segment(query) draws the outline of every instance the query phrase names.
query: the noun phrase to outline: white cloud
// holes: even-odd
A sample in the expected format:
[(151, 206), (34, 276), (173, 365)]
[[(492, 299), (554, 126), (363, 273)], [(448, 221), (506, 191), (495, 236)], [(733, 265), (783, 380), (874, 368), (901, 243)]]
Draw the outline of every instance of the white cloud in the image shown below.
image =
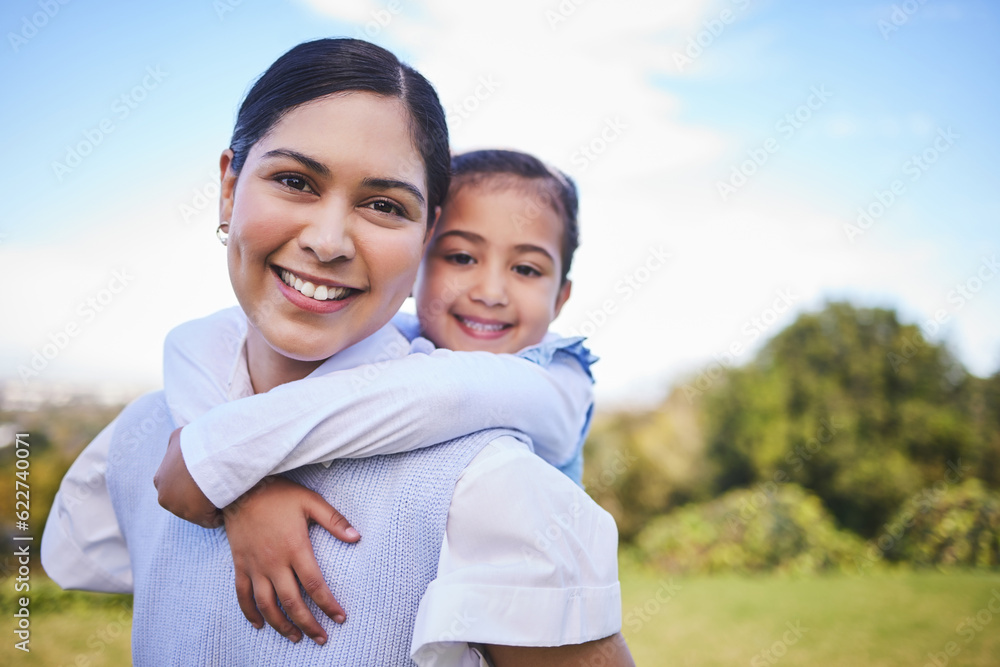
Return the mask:
[[(354, 0), (347, 2), (340, 0), (303, 0), (305, 4), (320, 13), (338, 20), (362, 25), (372, 20), (376, 21), (383, 16), (382, 12), (392, 15), (387, 8), (387, 3), (370, 0)], [(394, 4), (406, 4), (401, 1)]]
[[(153, 385), (159, 382), (163, 337), (170, 328), (187, 319), (207, 314), (235, 302), (229, 285), (224, 253), (214, 235), (215, 215), (211, 207), (185, 223), (176, 206), (190, 190), (167, 188), (157, 204), (121, 211), (115, 221), (82, 218), (80, 228), (88, 231), (74, 238), (59, 237), (42, 244), (6, 243), (0, 246), (0, 276), (7, 285), (18, 285), (5, 294), (6, 305), (15, 313), (30, 314), (17, 318), (17, 325), (4, 328), (5, 368), (19, 380), (26, 370), (31, 382), (69, 379), (96, 383), (110, 378)], [(44, 267), (41, 281), (27, 278), (41, 275), (37, 267)]]

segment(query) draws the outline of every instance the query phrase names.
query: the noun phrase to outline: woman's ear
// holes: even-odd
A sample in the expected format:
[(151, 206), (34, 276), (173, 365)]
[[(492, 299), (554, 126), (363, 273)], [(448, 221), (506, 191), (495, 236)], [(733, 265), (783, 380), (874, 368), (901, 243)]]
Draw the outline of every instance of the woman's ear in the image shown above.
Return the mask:
[(232, 162), (234, 155), (232, 149), (227, 149), (221, 153), (220, 162), (220, 190), (219, 217), (220, 223), (227, 224), (231, 221), (234, 202), (234, 198), (237, 176), (232, 167)]
[(567, 279), (560, 288), (557, 296), (553, 319), (559, 316), (562, 308), (568, 300), (571, 294), (572, 282), (571, 280)]

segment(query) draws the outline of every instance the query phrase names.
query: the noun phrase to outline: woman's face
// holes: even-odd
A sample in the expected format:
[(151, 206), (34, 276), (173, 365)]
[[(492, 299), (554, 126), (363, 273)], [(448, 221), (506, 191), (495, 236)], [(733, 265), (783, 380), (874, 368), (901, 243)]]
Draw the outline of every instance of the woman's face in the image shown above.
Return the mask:
[(411, 140), (407, 108), (398, 100), (364, 92), (353, 92), (313, 100), (288, 112), (251, 149), (238, 178), (230, 167), (232, 151), (225, 151), (221, 160), (223, 174), (220, 216), (228, 224), (228, 265), (234, 291), (251, 324), (250, 337), (259, 335), (273, 351), (290, 360), (319, 362), (372, 334), (389, 321), (411, 290), (425, 241), (427, 185), (422, 159)]

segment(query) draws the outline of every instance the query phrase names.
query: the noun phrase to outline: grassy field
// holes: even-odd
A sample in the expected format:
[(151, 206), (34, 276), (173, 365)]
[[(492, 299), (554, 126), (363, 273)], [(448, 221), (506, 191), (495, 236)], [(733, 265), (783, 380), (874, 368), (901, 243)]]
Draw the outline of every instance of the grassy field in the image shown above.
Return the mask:
[[(1000, 615), (989, 610), (990, 600), (996, 595), (993, 607), (1000, 611), (1000, 573), (881, 573), (864, 577), (760, 578), (727, 578), (673, 579), (623, 563), (622, 572), (624, 631), (638, 665), (647, 667), (672, 666), (698, 667), (720, 665), (840, 667), (871, 666), (1000, 666)], [(32, 580), (30, 654), (14, 649), (16, 639), (8, 629), (0, 653), (0, 665), (91, 667), (129, 665), (130, 607), (128, 597), (62, 592), (47, 579), (36, 577)], [(12, 580), (6, 580), (0, 594), (3, 616), (11, 626), (16, 608)]]
[(117, 667), (131, 664), (130, 640), (131, 628), (131, 596), (62, 591), (58, 586), (39, 573), (34, 573), (31, 580), (30, 601), (30, 653), (19, 650), (13, 645), (21, 639), (12, 633), (14, 622), (13, 614), (18, 611), (18, 598), (26, 593), (15, 593), (13, 579), (4, 580), (0, 592), (0, 612), (5, 620), (5, 626), (2, 631), (3, 643), (0, 647), (0, 664), (11, 666)]
[(1000, 573), (881, 573), (864, 577), (836, 576), (803, 578), (726, 578), (674, 579), (632, 567), (622, 568), (624, 632), (639, 666), (697, 666), (766, 665), (826, 667), (873, 666), (1000, 666), (1000, 616), (987, 607), (995, 594), (993, 609), (1000, 611)]

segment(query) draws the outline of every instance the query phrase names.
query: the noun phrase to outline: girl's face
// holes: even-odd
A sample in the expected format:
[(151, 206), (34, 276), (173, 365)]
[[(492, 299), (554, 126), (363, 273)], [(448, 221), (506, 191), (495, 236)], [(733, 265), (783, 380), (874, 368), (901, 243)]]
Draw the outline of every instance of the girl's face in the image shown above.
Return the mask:
[(540, 342), (570, 294), (570, 282), (561, 283), (561, 244), (564, 223), (549, 205), (537, 206), (534, 197), (515, 184), (508, 188), (494, 189), (467, 185), (450, 194), (419, 274), (415, 290), (416, 307), (423, 333), (438, 346), (458, 351), (487, 351), (497, 353), (513, 353)]
[(387, 323), (410, 292), (421, 257), (426, 234), (427, 188), (423, 162), (410, 137), (408, 112), (399, 100), (362, 91), (323, 97), (290, 110), (251, 149), (238, 177), (231, 169), (232, 152), (227, 150), (220, 159), (223, 174), (220, 219), (228, 224), (228, 264), (233, 289), (250, 322), (248, 342), (252, 378), (255, 364), (270, 355), (276, 363), (298, 362), (302, 377), (330, 356), (369, 336)]

